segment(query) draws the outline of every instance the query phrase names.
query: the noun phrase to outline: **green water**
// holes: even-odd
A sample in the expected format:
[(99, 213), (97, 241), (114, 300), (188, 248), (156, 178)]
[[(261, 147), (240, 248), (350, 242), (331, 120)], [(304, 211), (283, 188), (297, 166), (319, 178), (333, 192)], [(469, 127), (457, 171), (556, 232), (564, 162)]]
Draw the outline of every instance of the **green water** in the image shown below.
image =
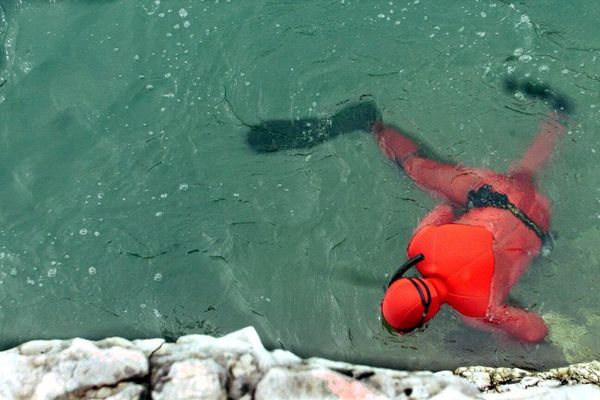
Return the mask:
[[(172, 340), (190, 332), (220, 335), (248, 325), (255, 326), (266, 345), (315, 356), (394, 367), (439, 369), (468, 364), (509, 365), (540, 369), (599, 357), (598, 267), (600, 263), (599, 91), (600, 87), (599, 2), (413, 1), (218, 1), (165, 0), (83, 1), (1, 0), (0, 17), (0, 327), (0, 345), (3, 349), (34, 338), (125, 336), (131, 338), (162, 336)], [(512, 294), (513, 300), (548, 317), (552, 338), (538, 345), (519, 345), (467, 327), (446, 307), (423, 331), (399, 338), (381, 325), (379, 306), (388, 277), (403, 260), (405, 247), (418, 220), (436, 204), (381, 154), (372, 138), (362, 131), (351, 132), (310, 148), (257, 154), (246, 144), (247, 125), (269, 120), (327, 116), (365, 95), (381, 107), (384, 119), (414, 134), (440, 156), (452, 161), (504, 170), (531, 140), (546, 109), (541, 103), (511, 97), (501, 90), (504, 75), (539, 78), (572, 97), (578, 111), (552, 165), (540, 177), (542, 189), (553, 200), (553, 228), (559, 235), (554, 251), (534, 263)]]

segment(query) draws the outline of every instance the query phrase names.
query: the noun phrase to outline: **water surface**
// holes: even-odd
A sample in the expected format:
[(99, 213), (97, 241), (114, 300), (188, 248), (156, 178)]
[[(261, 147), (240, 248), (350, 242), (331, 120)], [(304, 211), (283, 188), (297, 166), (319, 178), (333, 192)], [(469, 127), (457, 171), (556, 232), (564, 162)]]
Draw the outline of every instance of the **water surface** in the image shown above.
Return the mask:
[[(598, 281), (600, 226), (599, 122), (600, 51), (597, 2), (436, 1), (158, 1), (3, 1), (0, 11), (0, 150), (0, 346), (5, 348), (30, 339), (80, 336), (175, 337), (192, 333), (222, 334), (253, 324), (269, 348), (284, 348), (301, 354), (395, 367), (439, 369), (474, 364), (543, 368), (600, 357)], [(423, 330), (400, 338), (382, 327), (378, 306), (389, 276), (403, 259), (406, 244), (417, 221), (436, 204), (381, 155), (373, 139), (362, 130), (351, 131), (309, 148), (257, 153), (246, 143), (247, 126), (274, 119), (321, 118), (363, 98), (378, 104), (385, 120), (406, 129), (444, 159), (503, 171), (529, 144), (546, 109), (542, 103), (509, 96), (502, 91), (502, 79), (509, 74), (545, 81), (575, 99), (578, 112), (550, 167), (540, 176), (541, 186), (554, 203), (553, 229), (559, 234), (555, 250), (536, 260), (514, 291), (511, 299), (544, 315), (551, 328), (550, 339), (538, 345), (519, 345), (466, 327), (448, 307)]]

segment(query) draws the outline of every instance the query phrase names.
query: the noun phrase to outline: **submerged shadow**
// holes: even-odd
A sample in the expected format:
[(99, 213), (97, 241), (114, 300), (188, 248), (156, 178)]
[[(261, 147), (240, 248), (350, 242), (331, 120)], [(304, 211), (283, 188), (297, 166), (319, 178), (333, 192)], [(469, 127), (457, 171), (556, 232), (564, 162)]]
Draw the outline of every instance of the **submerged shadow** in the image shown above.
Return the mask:
[(520, 91), (532, 99), (537, 99), (546, 102), (552, 111), (560, 112), (567, 115), (573, 115), (575, 111), (575, 104), (570, 98), (546, 84), (538, 82), (532, 79), (525, 79), (520, 81), (513, 77), (510, 76), (505, 78), (503, 83), (505, 91), (510, 94), (513, 94)]
[[(373, 100), (361, 101), (346, 106), (330, 117), (316, 118), (306, 118), (291, 120), (267, 120), (255, 125), (247, 125), (249, 129), (246, 134), (246, 142), (256, 153), (265, 153), (293, 149), (308, 149), (343, 134), (359, 131), (370, 132), (374, 124), (382, 120), (381, 112)], [(387, 126), (399, 132), (413, 140), (419, 147), (418, 153), (425, 157), (446, 163), (451, 163), (449, 159), (433, 151), (431, 147), (414, 135), (395, 125), (386, 123)]]
[(261, 153), (271, 152), (288, 149), (310, 148), (342, 134), (357, 131), (370, 131), (372, 125), (381, 118), (381, 114), (374, 101), (366, 101), (352, 104), (345, 107), (330, 117), (322, 118), (305, 118), (293, 120), (267, 120), (255, 125), (251, 125), (246, 138), (248, 145), (255, 151)]

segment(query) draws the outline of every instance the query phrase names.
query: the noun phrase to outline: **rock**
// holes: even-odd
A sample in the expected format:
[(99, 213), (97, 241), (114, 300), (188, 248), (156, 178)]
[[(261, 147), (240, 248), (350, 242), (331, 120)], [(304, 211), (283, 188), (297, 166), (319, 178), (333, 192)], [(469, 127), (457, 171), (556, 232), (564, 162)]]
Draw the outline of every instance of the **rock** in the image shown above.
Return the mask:
[(254, 397), (256, 400), (299, 399), (387, 399), (388, 397), (358, 381), (324, 368), (281, 368), (275, 367), (270, 369), (257, 386)]
[(254, 357), (249, 354), (244, 354), (231, 366), (230, 371), (229, 396), (233, 398), (240, 398), (249, 392), (251, 388), (255, 388), (258, 382), (261, 378), (263, 374), (258, 366)]
[[(40, 341), (29, 342), (8, 351), (0, 352), (0, 399), (30, 399), (39, 400), (63, 398), (68, 395), (75, 399), (86, 398), (86, 392), (92, 389), (111, 386), (116, 388), (119, 383), (143, 378), (148, 375), (148, 360), (143, 353), (130, 342), (119, 338), (103, 340), (95, 343), (84, 339)], [(142, 392), (136, 389), (122, 387), (112, 393), (139, 393), (131, 399), (139, 398)]]
[(495, 368), (479, 366), (474, 366), (472, 367), (463, 367), (455, 370), (455, 374), (465, 378), (476, 386), (480, 391), (489, 391), (501, 385), (519, 381), (531, 374), (527, 371), (516, 368)]
[(552, 369), (546, 372), (537, 373), (536, 375), (546, 379), (554, 379), (562, 382), (575, 383), (582, 383), (584, 384), (589, 383), (597, 385), (600, 385), (600, 361), (596, 360), (586, 363), (579, 363), (563, 368)]
[(492, 368), (480, 366), (458, 368), (455, 372), (398, 371), (314, 358), (303, 360), (291, 353), (282, 350), (266, 351), (254, 328), (246, 328), (220, 338), (201, 335), (183, 336), (175, 343), (166, 343), (161, 339), (128, 341), (120, 338), (111, 338), (93, 342), (84, 339), (33, 341), (0, 353), (0, 399), (67, 399), (139, 400), (150, 396), (155, 400), (186, 399), (248, 400), (301, 398), (306, 399), (404, 399), (467, 400), (549, 399), (560, 400), (600, 398), (600, 362), (594, 361), (541, 372), (535, 372), (514, 368)]
[(221, 366), (211, 359), (198, 360), (198, 359), (177, 361), (169, 365), (168, 368), (159, 368), (152, 378), (152, 398), (156, 400), (187, 399), (196, 399), (201, 400), (205, 399), (226, 400), (228, 396), (225, 386), (225, 371)]
[(456, 374), (465, 378), (474, 384), (483, 392), (482, 398), (492, 400), (510, 400), (514, 399), (541, 400), (600, 399), (600, 364), (597, 360), (587, 363), (575, 364), (569, 367), (554, 369), (543, 372), (531, 372), (515, 368), (462, 367), (455, 370)]
[(279, 399), (294, 398), (377, 399), (400, 398), (423, 399), (435, 398), (439, 400), (460, 398), (465, 399), (475, 399), (480, 393), (473, 385), (449, 372), (434, 373), (425, 371), (417, 372), (396, 371), (392, 370), (355, 365), (316, 358), (311, 358), (302, 363), (282, 368), (271, 368), (257, 386), (255, 394), (255, 399)]
[(136, 400), (145, 398), (146, 391), (146, 387), (142, 385), (133, 383), (119, 383), (117, 386), (113, 387), (108, 386), (97, 389), (92, 389), (85, 392), (80, 399), (85, 400), (131, 400), (136, 399)]
[(506, 391), (506, 387), (513, 388), (525, 388), (537, 386), (557, 387), (566, 383), (573, 384), (591, 384), (600, 385), (600, 362), (596, 360), (588, 363), (581, 363), (572, 365), (568, 367), (548, 370), (543, 372), (531, 372), (516, 368), (494, 368), (477, 366), (471, 367), (462, 367), (455, 370), (455, 374), (463, 377), (475, 385), (482, 391)]
[[(191, 335), (182, 337), (175, 343), (164, 344), (151, 356), (152, 370), (151, 382), (153, 399), (188, 398), (179, 396), (189, 392), (188, 388), (197, 387), (201, 383), (206, 384), (206, 395), (202, 394), (200, 398), (228, 398), (239, 399), (255, 388), (258, 382), (269, 369), (275, 366), (283, 366), (299, 363), (300, 359), (291, 353), (279, 350), (270, 352), (265, 349), (254, 328), (246, 328), (217, 339), (203, 335)], [(217, 393), (216, 384), (227, 388), (229, 392)], [(183, 388), (182, 394), (174, 394), (175, 387)], [(210, 394), (216, 397), (204, 397)]]
[(142, 340), (135, 340), (131, 343), (137, 348), (142, 351), (144, 355), (148, 358), (156, 351), (165, 343), (165, 339), (146, 339)]
[(481, 396), (485, 400), (591, 400), (600, 398), (600, 387), (589, 385), (575, 385), (571, 386), (565, 386), (552, 388), (550, 387), (518, 388), (514, 388), (501, 393), (486, 393)]

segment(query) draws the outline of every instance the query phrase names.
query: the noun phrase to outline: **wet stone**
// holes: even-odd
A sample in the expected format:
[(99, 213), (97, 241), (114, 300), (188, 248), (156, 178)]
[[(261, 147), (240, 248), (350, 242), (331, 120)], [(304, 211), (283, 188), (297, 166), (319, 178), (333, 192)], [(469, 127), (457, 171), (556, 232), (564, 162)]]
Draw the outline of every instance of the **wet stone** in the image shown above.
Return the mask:
[[(117, 387), (121, 382), (132, 381), (147, 375), (149, 369), (147, 357), (132, 344), (124, 339), (107, 339), (96, 343), (81, 339), (65, 340), (39, 341), (29, 342), (10, 350), (0, 352), (0, 399), (55, 399), (67, 396), (71, 398), (86, 398), (86, 392), (103, 387)], [(135, 388), (127, 388), (128, 393), (138, 393), (137, 397), (133, 396), (127, 398), (139, 398), (140, 391)]]
[(158, 400), (183, 399), (207, 399), (223, 400), (227, 399), (227, 393), (225, 387), (225, 372), (219, 364), (212, 360), (208, 359), (203, 360), (191, 359), (174, 362), (174, 363), (158, 368), (152, 379), (152, 398)]
[(481, 366), (463, 367), (453, 371), (399, 371), (313, 358), (303, 360), (291, 353), (280, 350), (269, 351), (264, 348), (255, 330), (249, 327), (219, 338), (202, 335), (183, 336), (175, 343), (166, 343), (161, 339), (129, 341), (121, 338), (110, 338), (94, 342), (81, 339), (33, 341), (0, 353), (0, 399), (82, 399), (137, 400), (151, 397), (158, 400), (173, 399), (239, 399), (246, 400), (303, 398), (308, 399), (486, 399), (490, 400), (529, 399), (577, 399), (600, 398), (600, 363), (595, 361), (539, 372), (533, 372), (515, 368), (493, 368)]

